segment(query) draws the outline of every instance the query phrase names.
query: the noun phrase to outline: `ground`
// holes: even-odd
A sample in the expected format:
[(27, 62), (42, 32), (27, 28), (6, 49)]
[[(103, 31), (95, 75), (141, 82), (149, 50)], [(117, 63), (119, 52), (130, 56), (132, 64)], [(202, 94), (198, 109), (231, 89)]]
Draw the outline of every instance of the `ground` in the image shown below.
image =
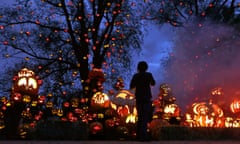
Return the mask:
[(238, 144), (240, 141), (153, 141), (147, 142), (129, 141), (0, 141), (1, 144), (35, 144), (138, 144), (142, 143), (153, 144)]

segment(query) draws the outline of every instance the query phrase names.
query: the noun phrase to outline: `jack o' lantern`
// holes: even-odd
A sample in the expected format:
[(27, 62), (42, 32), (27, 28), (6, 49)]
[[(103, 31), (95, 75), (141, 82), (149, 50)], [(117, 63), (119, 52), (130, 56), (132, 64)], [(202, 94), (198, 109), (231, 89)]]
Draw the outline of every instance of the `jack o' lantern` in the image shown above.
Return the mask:
[(106, 129), (107, 128), (113, 128), (115, 125), (115, 121), (112, 119), (107, 119), (105, 122)]
[(14, 81), (13, 90), (14, 93), (18, 93), (32, 96), (37, 96), (37, 95), (39, 88), (39, 87), (42, 83), (42, 81), (37, 79), (39, 78), (37, 77), (36, 77), (34, 72), (33, 71), (26, 68), (23, 68), (18, 72), (17, 76), (14, 77), (13, 80)]
[(129, 108), (126, 104), (125, 106), (122, 106), (118, 107), (117, 111), (119, 115), (123, 117), (124, 116), (126, 116), (130, 113)]
[(222, 109), (216, 104), (215, 104), (210, 100), (208, 103), (204, 102), (200, 102), (192, 104), (192, 115), (187, 114), (186, 117), (188, 118), (186, 122), (187, 122), (191, 125), (201, 127), (218, 127), (222, 125), (221, 119), (223, 118), (224, 114)]
[(38, 98), (38, 102), (39, 104), (43, 104), (45, 102), (46, 98), (45, 96), (39, 96)]
[(32, 101), (31, 104), (32, 107), (36, 107), (38, 105), (38, 101)]
[(99, 122), (92, 122), (90, 125), (90, 130), (91, 134), (98, 134), (102, 132), (103, 132), (103, 125)]
[(58, 109), (57, 115), (60, 117), (62, 117), (64, 113), (62, 109)]
[(70, 103), (66, 101), (66, 102), (63, 103), (63, 105), (65, 108), (69, 108), (70, 107)]
[(178, 105), (176, 104), (168, 104), (170, 105), (166, 105), (164, 108), (164, 113), (168, 115), (168, 116), (172, 116), (176, 117), (180, 116), (180, 109)]
[(4, 120), (0, 120), (0, 130), (4, 129), (5, 127), (5, 125)]
[(71, 103), (71, 107), (75, 108), (79, 106), (79, 99), (77, 98), (72, 98)]
[(53, 106), (53, 102), (51, 101), (47, 101), (46, 104), (46, 108), (52, 108)]
[(22, 99), (22, 95), (19, 93), (14, 92), (14, 93), (11, 94), (11, 100), (18, 102), (20, 102)]
[(125, 123), (136, 123), (137, 119), (137, 115), (136, 115), (132, 113), (128, 115), (126, 119)]
[(233, 127), (233, 121), (234, 121), (232, 117), (227, 117), (226, 116), (225, 120), (224, 124), (225, 122), (225, 127)]
[(98, 92), (94, 94), (91, 100), (91, 106), (97, 108), (95, 107), (102, 108), (108, 108), (110, 104), (110, 101), (108, 95), (102, 92)]
[(1, 97), (0, 102), (2, 103), (6, 103), (8, 101), (6, 96), (2, 96), (4, 97)]
[(22, 101), (26, 103), (32, 102), (31, 101), (31, 97), (28, 95), (24, 95)]
[(24, 123), (20, 125), (18, 129), (19, 136), (24, 139), (24, 137), (25, 139), (27, 135), (30, 131), (30, 127), (31, 129), (30, 124), (26, 123)]
[(237, 100), (233, 101), (230, 105), (230, 109), (233, 113), (237, 113), (240, 112), (240, 100)]
[(119, 111), (119, 107), (125, 108), (125, 106), (126, 106), (132, 110), (129, 111), (133, 110), (131, 108), (135, 106), (135, 97), (133, 93), (131, 91), (127, 90), (120, 90), (114, 97), (112, 100), (111, 105), (112, 108), (118, 111)]

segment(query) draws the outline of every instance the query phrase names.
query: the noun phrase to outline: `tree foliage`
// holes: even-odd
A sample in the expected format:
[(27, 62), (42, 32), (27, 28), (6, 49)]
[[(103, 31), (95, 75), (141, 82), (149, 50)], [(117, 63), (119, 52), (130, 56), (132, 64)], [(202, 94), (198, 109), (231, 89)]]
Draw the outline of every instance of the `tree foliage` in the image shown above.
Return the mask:
[(45, 93), (62, 93), (67, 90), (71, 89), (73, 91), (83, 89), (84, 84), (88, 78), (88, 72), (94, 68), (104, 68), (108, 74), (116, 72), (117, 68), (113, 68), (116, 64), (122, 69), (129, 69), (131, 56), (129, 52), (134, 49), (139, 49), (142, 42), (141, 21), (134, 14), (127, 1), (119, 0), (116, 1), (108, 0), (101, 1), (97, 0), (52, 0), (32, 1), (18, 0), (14, 8), (5, 8), (1, 10), (2, 15), (0, 20), (2, 45), (2, 54), (7, 58), (11, 58), (16, 60), (16, 57), (21, 57), (18, 62), (22, 61), (24, 67), (29, 67), (39, 74), (46, 84), (43, 86)]
[(149, 0), (146, 2), (148, 6), (144, 9), (143, 13), (145, 13), (144, 15), (144, 19), (153, 21), (156, 24), (161, 24), (166, 22), (174, 26), (181, 27), (179, 26), (184, 26), (185, 23), (194, 20), (199, 19), (199, 21), (209, 20), (213, 20), (217, 22), (233, 24), (240, 20), (239, 19), (239, 10), (240, 4), (238, 1), (234, 0), (179, 0)]

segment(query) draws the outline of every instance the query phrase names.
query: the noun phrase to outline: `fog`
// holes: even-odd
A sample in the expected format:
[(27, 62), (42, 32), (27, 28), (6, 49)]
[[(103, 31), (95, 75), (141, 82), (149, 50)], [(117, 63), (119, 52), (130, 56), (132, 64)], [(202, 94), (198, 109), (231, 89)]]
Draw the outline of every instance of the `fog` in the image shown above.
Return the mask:
[[(217, 104), (226, 109), (229, 109), (230, 102), (235, 99), (240, 99), (240, 65), (239, 67), (240, 59), (240, 34), (231, 27), (225, 25), (208, 22), (202, 23), (192, 22), (181, 28), (176, 28), (166, 25), (159, 27), (149, 25), (148, 29), (148, 33), (145, 34), (143, 49), (140, 54), (134, 60), (133, 68), (134, 68), (132, 73), (136, 72), (136, 66), (139, 61), (143, 60), (148, 61), (149, 67), (148, 71), (153, 73), (153, 75), (156, 80), (156, 86), (152, 87), (153, 99), (154, 99), (158, 96), (160, 84), (165, 83), (169, 84), (172, 90), (173, 96), (176, 97), (176, 102), (181, 108), (184, 111), (195, 102), (200, 102), (204, 101), (207, 102), (211, 99)], [(218, 95), (212, 95), (211, 92), (217, 89), (222, 93)]]
[[(173, 93), (177, 100), (177, 103), (184, 109), (186, 108), (194, 102), (201, 101), (208, 101), (209, 99), (213, 99), (215, 103), (227, 107), (230, 101), (234, 99), (240, 99), (240, 65), (239, 67), (240, 59), (240, 37), (239, 32), (228, 26), (207, 22), (205, 23), (192, 23), (180, 29), (176, 30), (176, 38), (173, 42), (173, 50), (170, 56), (170, 60), (166, 63), (168, 64), (165, 70), (164, 81), (170, 84)], [(222, 95), (212, 95), (211, 91), (216, 88), (220, 88)]]

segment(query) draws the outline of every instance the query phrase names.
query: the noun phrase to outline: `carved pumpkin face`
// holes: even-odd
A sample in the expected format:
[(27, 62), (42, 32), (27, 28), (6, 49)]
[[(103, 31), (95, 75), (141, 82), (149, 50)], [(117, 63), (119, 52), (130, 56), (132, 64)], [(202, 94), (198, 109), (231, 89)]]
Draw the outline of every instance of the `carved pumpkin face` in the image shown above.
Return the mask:
[(32, 102), (31, 101), (31, 97), (29, 95), (25, 95), (24, 94), (23, 99), (22, 101), (26, 103)]
[(51, 101), (47, 101), (46, 106), (48, 108), (52, 108), (53, 106), (53, 102)]
[(240, 112), (240, 100), (236, 100), (234, 101), (230, 104), (230, 108), (233, 113), (237, 113)]
[(28, 77), (24, 77), (19, 79), (17, 84), (19, 87), (24, 86), (26, 90), (27, 89), (32, 90), (34, 89), (37, 89), (37, 83), (36, 79), (35, 79), (31, 77), (27, 78)]
[(60, 117), (63, 116), (64, 113), (62, 109), (58, 109), (57, 115)]
[(105, 122), (105, 124), (107, 128), (111, 128), (115, 126), (115, 121), (112, 119), (107, 119)]
[(97, 134), (102, 132), (103, 130), (103, 125), (99, 122), (92, 122), (90, 125), (90, 132), (93, 134)]
[(172, 116), (180, 116), (180, 107), (179, 109), (178, 105), (174, 104), (168, 104), (170, 105), (166, 105), (164, 108), (164, 113), (168, 114)]
[(63, 106), (66, 108), (70, 107), (70, 103), (69, 102), (65, 102), (64, 101)]
[(114, 97), (111, 102), (111, 106), (113, 109), (118, 111), (118, 107), (120, 106), (124, 106), (126, 105), (130, 107), (134, 107), (135, 105), (135, 96), (131, 91), (127, 90), (120, 90)]
[(233, 127), (233, 121), (234, 121), (232, 117), (226, 117), (225, 120), (225, 126), (228, 127)]
[(119, 115), (123, 117), (124, 116), (128, 116), (126, 115), (130, 114), (130, 111), (128, 106), (126, 104), (125, 106), (121, 106), (117, 108), (119, 109), (117, 111)]
[(43, 104), (45, 101), (46, 97), (44, 96), (39, 96), (38, 101), (38, 103)]
[(79, 99), (77, 98), (73, 98), (71, 101), (71, 107), (74, 107), (75, 108), (79, 106)]
[(169, 85), (165, 83), (164, 83), (160, 85), (160, 91), (161, 95), (166, 96), (170, 94), (171, 93), (171, 89)]
[(128, 123), (136, 123), (137, 121), (137, 116), (133, 114), (129, 114), (127, 117), (125, 122)]
[(110, 104), (110, 102), (109, 98), (107, 94), (100, 92), (98, 92), (94, 94), (91, 101), (91, 105), (94, 107), (95, 106), (99, 107), (108, 108)]
[(41, 81), (39, 81), (35, 75), (36, 74), (32, 71), (26, 68), (24, 68), (18, 72), (18, 76), (15, 76), (13, 80), (14, 80), (14, 86), (13, 88), (14, 92), (18, 92), (19, 93), (28, 95), (32, 96), (36, 96), (38, 92), (39, 88), (40, 83), (41, 85)]
[(5, 128), (5, 124), (3, 120), (0, 120), (0, 130), (1, 130)]
[(11, 98), (12, 100), (17, 101), (18, 101), (18, 102), (22, 100), (22, 95), (19, 93), (14, 93), (16, 92), (12, 93)]
[(222, 125), (222, 119), (224, 115), (223, 110), (216, 104), (212, 103), (212, 101), (207, 102), (209, 103), (204, 102), (194, 103), (192, 106), (192, 110), (193, 114), (191, 115), (186, 115), (187, 119), (186, 122), (188, 122), (191, 126), (196, 125), (194, 126), (205, 127), (214, 127), (212, 126), (218, 127)]

